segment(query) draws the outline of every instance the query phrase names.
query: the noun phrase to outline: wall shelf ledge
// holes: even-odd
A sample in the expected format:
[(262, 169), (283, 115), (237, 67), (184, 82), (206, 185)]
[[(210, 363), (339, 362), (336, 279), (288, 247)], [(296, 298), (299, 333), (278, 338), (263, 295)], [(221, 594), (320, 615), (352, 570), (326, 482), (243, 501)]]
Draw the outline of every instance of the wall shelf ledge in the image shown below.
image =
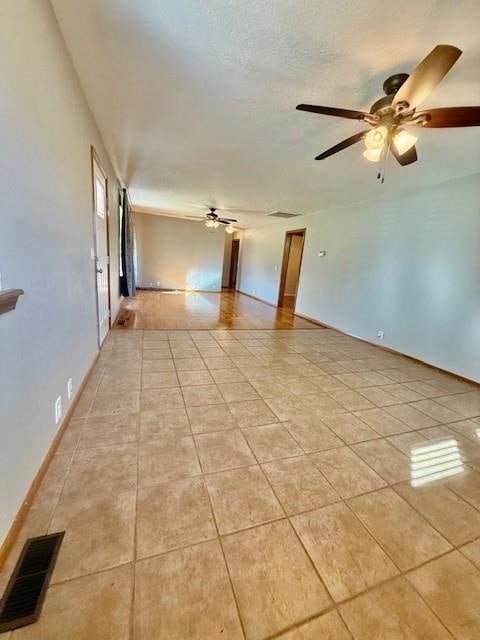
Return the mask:
[(16, 307), (19, 296), (24, 294), (24, 291), (21, 289), (9, 289), (0, 291), (0, 315), (8, 312), (15, 309)]

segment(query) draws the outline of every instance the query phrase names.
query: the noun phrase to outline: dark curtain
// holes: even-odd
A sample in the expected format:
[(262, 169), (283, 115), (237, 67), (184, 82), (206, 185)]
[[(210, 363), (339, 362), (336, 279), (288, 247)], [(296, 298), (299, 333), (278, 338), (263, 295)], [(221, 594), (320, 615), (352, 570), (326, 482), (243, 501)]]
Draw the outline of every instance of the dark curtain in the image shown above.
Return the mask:
[(122, 270), (123, 274), (120, 278), (120, 290), (122, 295), (126, 297), (134, 296), (136, 292), (134, 264), (134, 229), (132, 212), (128, 201), (128, 197), (126, 189), (122, 189), (122, 207), (123, 213), (121, 231), (121, 256)]

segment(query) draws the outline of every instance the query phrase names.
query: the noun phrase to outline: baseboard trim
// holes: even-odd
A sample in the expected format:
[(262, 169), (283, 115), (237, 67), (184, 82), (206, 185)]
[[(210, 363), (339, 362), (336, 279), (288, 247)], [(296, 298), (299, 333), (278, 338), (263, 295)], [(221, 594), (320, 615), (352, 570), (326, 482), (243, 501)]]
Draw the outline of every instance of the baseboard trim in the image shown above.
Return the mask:
[(259, 301), (272, 307), (277, 308), (277, 305), (274, 304), (266, 300), (243, 291), (239, 289), (235, 290), (241, 294), (253, 299)]
[(0, 548), (0, 569), (1, 569), (13, 546), (24, 523), (37, 492), (46, 473), (50, 463), (57, 450), (65, 431), (78, 403), (92, 371), (99, 357), (100, 351), (98, 351), (92, 363), (82, 381), (63, 419), (41, 464), (14, 519), (12, 524)]
[[(263, 303), (277, 309), (282, 308), (277, 305), (268, 301), (253, 295), (240, 290), (236, 290), (241, 294)], [(327, 328), (331, 328), (315, 319), (302, 315), (293, 311), (293, 315), (300, 318), (308, 321), (320, 327)]]
[(182, 293), (188, 292), (189, 293), (214, 293), (218, 294), (223, 293), (221, 289), (217, 290), (213, 290), (209, 289), (210, 290), (194, 289), (176, 289), (157, 287), (147, 287), (137, 286), (136, 289), (138, 291), (151, 291), (167, 293), (173, 293), (177, 292)]
[[(371, 341), (365, 338), (350, 333), (331, 325), (319, 321), (306, 315), (294, 312), (294, 315), (308, 321), (321, 327), (334, 330), (345, 335), (359, 340), (393, 354), (402, 356), (418, 364), (421, 364), (427, 366), (435, 371), (445, 373), (461, 381), (476, 385), (480, 388), (480, 382), (479, 382), (437, 366), (413, 356)], [(237, 290), (242, 294), (276, 308), (279, 306), (240, 290)]]
[(111, 323), (110, 330), (114, 328), (117, 323), (118, 319), (119, 319), (120, 313), (122, 310), (122, 302), (124, 298), (125, 297), (121, 296), (119, 305), (115, 315), (112, 320)]
[[(334, 326), (322, 323), (322, 327), (334, 330), (345, 335), (359, 340), (393, 354), (402, 356), (415, 363), (426, 366), (437, 372), (445, 373), (461, 381), (470, 383), (480, 387), (480, 382), (479, 382), (442, 368), (420, 359), (416, 357), (385, 346), (369, 340), (360, 336), (342, 330)], [(316, 320), (305, 315), (299, 314), (295, 314), (300, 317), (311, 322), (318, 323)]]

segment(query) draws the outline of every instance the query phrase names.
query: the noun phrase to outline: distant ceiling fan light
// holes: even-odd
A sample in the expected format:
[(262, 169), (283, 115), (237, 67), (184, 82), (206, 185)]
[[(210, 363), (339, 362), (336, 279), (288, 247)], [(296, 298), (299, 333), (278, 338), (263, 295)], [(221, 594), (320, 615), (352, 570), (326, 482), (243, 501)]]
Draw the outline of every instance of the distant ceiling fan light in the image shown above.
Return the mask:
[(229, 225), (228, 225), (225, 230), (227, 234), (233, 234), (235, 232), (235, 228)]
[(382, 153), (383, 147), (384, 146), (381, 147), (376, 149), (368, 148), (363, 152), (363, 156), (370, 161), (374, 162), (378, 162), (380, 159)]
[(418, 138), (412, 135), (404, 129), (400, 129), (396, 134), (394, 138), (393, 142), (399, 154), (402, 155), (414, 146), (418, 139)]
[(388, 131), (385, 126), (379, 126), (369, 131), (365, 137), (365, 144), (368, 149), (378, 149), (382, 147), (385, 142)]

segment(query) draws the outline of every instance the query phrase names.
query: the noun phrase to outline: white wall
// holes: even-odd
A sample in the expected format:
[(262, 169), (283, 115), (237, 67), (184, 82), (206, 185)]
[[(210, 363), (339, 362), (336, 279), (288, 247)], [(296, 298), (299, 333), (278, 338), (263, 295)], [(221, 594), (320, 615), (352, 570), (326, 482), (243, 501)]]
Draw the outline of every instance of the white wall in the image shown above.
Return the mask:
[(157, 287), (167, 289), (186, 289), (220, 291), (222, 284), (222, 274), (224, 255), (224, 239), (225, 233), (223, 227), (210, 231), (202, 224), (176, 218), (136, 212), (135, 217), (135, 227), (137, 242), (138, 263), (137, 267), (137, 286), (142, 287)]
[(0, 266), (3, 288), (24, 288), (25, 294), (20, 299), (16, 310), (0, 317), (0, 543), (4, 537), (57, 431), (54, 421), (54, 401), (61, 393), (65, 413), (69, 404), (66, 395), (67, 378), (72, 377), (75, 391), (90, 367), (98, 350), (93, 263), (90, 258), (93, 234), (91, 167), (91, 144), (95, 148), (110, 179), (112, 313), (118, 308), (118, 221), (117, 216), (118, 186), (91, 114), (82, 93), (48, 0), (2, 0), (0, 7), (0, 145)]
[[(299, 217), (290, 221), (246, 231), (242, 234), (242, 255), (239, 286), (241, 290), (276, 304), (285, 234), (288, 229), (307, 227), (296, 307), (296, 312), (373, 342), (379, 329), (385, 332), (383, 345), (471, 379), (480, 381), (480, 174), (420, 190), (411, 193), (390, 193), (386, 189), (378, 199), (347, 208), (336, 208), (320, 214)], [(324, 249), (328, 253), (323, 259), (316, 254)]]

